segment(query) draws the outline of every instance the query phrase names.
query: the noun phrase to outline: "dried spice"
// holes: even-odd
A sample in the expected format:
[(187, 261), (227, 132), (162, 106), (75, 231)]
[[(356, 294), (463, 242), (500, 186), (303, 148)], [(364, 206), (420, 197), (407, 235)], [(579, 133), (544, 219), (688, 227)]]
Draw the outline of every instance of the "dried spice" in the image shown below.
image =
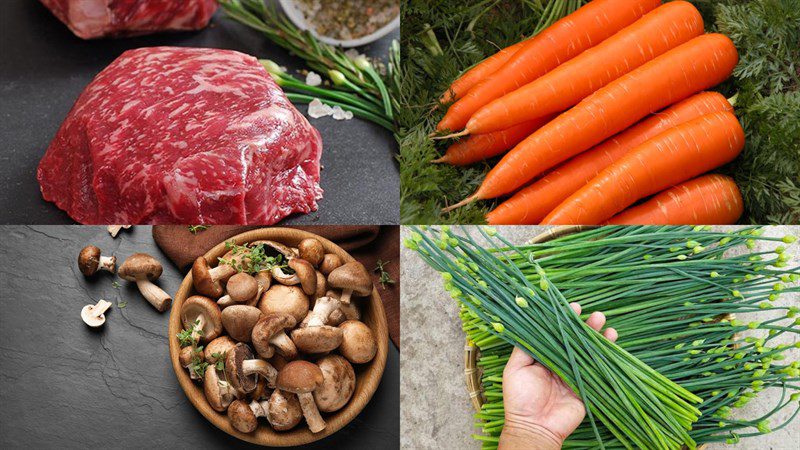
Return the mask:
[(389, 23), (399, 15), (399, 2), (395, 0), (342, 0), (334, 2), (323, 0), (298, 0), (298, 6), (303, 13), (307, 22), (319, 35), (342, 40), (348, 40), (357, 39), (375, 32)]

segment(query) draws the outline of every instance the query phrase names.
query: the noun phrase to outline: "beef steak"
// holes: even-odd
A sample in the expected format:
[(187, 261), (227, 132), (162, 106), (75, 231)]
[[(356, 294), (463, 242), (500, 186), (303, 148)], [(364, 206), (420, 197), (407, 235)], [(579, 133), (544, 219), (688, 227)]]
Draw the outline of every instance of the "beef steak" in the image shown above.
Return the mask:
[(322, 192), (318, 184), (322, 143), (318, 131), (298, 112), (256, 59), (235, 51), (192, 48), (154, 47), (127, 51), (101, 72), (79, 97), (39, 164), (37, 175), (44, 199), (53, 202), (78, 222), (100, 224), (178, 223), (183, 224), (271, 224), (292, 213), (315, 211)]
[(39, 0), (78, 36), (85, 39), (114, 36), (139, 35), (168, 30), (192, 30), (205, 28), (218, 6), (217, 0)]

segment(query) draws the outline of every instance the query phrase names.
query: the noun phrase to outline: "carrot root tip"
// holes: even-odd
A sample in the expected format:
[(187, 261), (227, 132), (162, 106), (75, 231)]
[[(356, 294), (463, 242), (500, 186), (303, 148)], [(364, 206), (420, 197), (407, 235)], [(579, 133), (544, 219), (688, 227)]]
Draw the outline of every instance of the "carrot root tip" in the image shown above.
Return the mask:
[(442, 212), (447, 213), (453, 210), (471, 203), (478, 199), (477, 194), (474, 194), (470, 196), (455, 204), (448, 207), (442, 209)]
[(430, 137), (434, 140), (440, 140), (456, 138), (465, 136), (469, 135), (469, 131), (465, 129), (464, 131), (443, 136), (435, 136), (435, 134)]

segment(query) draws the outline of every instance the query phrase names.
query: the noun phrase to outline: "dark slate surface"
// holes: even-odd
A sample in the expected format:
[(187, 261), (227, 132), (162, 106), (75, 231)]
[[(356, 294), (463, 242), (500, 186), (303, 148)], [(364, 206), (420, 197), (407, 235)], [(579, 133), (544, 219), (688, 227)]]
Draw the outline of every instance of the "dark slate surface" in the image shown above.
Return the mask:
[[(74, 222), (63, 212), (42, 199), (35, 173), (39, 161), (77, 97), (96, 74), (127, 49), (160, 45), (210, 47), (236, 50), (262, 58), (269, 58), (290, 69), (301, 69), (303, 62), (270, 43), (256, 32), (223, 17), (220, 10), (208, 29), (197, 32), (169, 34), (115, 40), (81, 41), (36, 0), (3, 0), (0, 18), (0, 99), (0, 139), (0, 178), (4, 187), (0, 194), (0, 223), (19, 224), (53, 224)], [(378, 126), (355, 119), (341, 123), (329, 117), (310, 121), (323, 134), (322, 183), (325, 193), (317, 212), (288, 219), (284, 223), (303, 224), (399, 224), (399, 173), (395, 159), (396, 143), (390, 133)], [(361, 51), (374, 55), (385, 55), (391, 40), (399, 37), (399, 30)], [(306, 106), (299, 106), (300, 111), (306, 113)]]
[[(81, 248), (90, 242), (121, 260), (135, 252), (145, 252), (167, 261), (152, 241), (150, 227), (138, 227), (112, 239), (102, 227), (56, 226), (2, 226), (0, 230), (0, 253), (4, 262), (0, 268), (1, 311), (0, 322), (0, 448), (257, 448), (219, 431), (188, 402), (169, 363), (167, 336), (168, 313), (160, 314), (141, 297), (133, 284), (122, 281), (122, 286), (115, 289), (111, 282), (119, 279), (106, 273), (87, 280), (78, 272), (76, 258)], [(381, 383), (373, 399), (352, 423), (336, 434), (306, 448), (388, 449), (399, 448), (399, 352), (390, 342), (388, 363)], [(101, 298), (116, 304), (106, 314), (107, 323), (97, 331), (84, 325), (79, 316), (82, 307)], [(183, 276), (167, 262), (159, 284), (168, 292), (175, 293)], [(115, 306), (121, 301), (129, 302), (123, 309)]]

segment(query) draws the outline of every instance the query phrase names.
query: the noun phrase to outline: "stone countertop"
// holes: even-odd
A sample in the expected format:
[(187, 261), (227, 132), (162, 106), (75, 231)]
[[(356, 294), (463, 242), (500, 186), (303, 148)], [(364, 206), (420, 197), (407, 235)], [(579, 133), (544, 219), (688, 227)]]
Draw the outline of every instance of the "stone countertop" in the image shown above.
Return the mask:
[[(403, 349), (401, 357), (401, 449), (480, 449), (479, 443), (470, 436), (478, 432), (464, 379), (464, 354), (465, 336), (461, 328), (457, 305), (443, 289), (441, 277), (414, 253), (401, 245), (401, 345)], [(736, 446), (717, 444), (708, 446), (707, 450), (719, 450), (733, 448), (759, 450), (796, 450), (800, 437), (800, 418), (787, 427), (766, 435), (744, 439)], [(741, 410), (735, 410), (744, 417), (757, 417), (773, 408), (781, 392), (769, 389)], [(505, 237), (516, 243), (522, 243), (545, 231), (547, 227), (498, 226)], [(769, 227), (767, 234), (777, 236), (788, 234), (800, 235), (800, 227), (782, 227)], [(787, 407), (783, 413), (773, 418), (772, 423), (777, 424), (795, 411)], [(794, 244), (788, 248), (795, 261), (800, 260), (800, 244)], [(783, 295), (780, 302), (798, 304), (800, 296)], [(796, 360), (800, 359), (800, 351), (794, 349), (789, 357)], [(402, 227), (401, 240), (409, 236), (409, 228)], [(757, 320), (761, 314), (754, 314), (743, 320)]]
[[(194, 408), (180, 387), (170, 363), (167, 336), (168, 312), (160, 314), (140, 295), (135, 285), (105, 272), (87, 280), (78, 270), (76, 260), (81, 248), (90, 243), (99, 246), (104, 253), (117, 255), (119, 264), (134, 252), (149, 253), (164, 263), (164, 273), (157, 283), (169, 293), (175, 293), (183, 277), (153, 243), (150, 227), (135, 227), (112, 239), (104, 227), (66, 226), (2, 226), (0, 230), (0, 252), (5, 262), (0, 269), (0, 305), (0, 436), (0, 448), (128, 448), (256, 448), (217, 429)], [(305, 448), (311, 449), (334, 448), (370, 449), (399, 447), (399, 351), (390, 343), (388, 359), (382, 381), (372, 400), (355, 420), (337, 433)], [(79, 318), (81, 308), (102, 298), (115, 304), (106, 314), (107, 323), (99, 329), (88, 328)]]

